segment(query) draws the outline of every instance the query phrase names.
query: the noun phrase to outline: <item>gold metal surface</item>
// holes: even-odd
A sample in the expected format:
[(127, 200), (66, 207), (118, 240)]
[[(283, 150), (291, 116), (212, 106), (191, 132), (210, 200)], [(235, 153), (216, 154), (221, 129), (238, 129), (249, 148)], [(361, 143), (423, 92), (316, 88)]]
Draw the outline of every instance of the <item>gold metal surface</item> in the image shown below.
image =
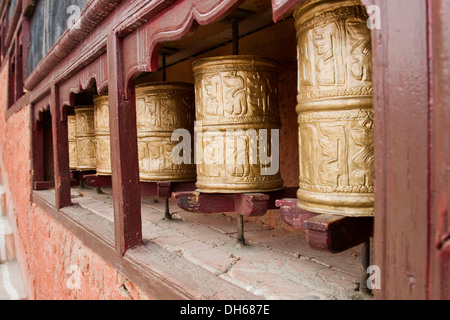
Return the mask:
[(74, 115), (69, 115), (67, 116), (68, 126), (68, 132), (69, 154), (69, 165), (71, 170), (76, 170), (77, 168), (77, 150), (76, 129), (76, 116)]
[(173, 132), (178, 129), (186, 129), (193, 134), (194, 120), (194, 89), (192, 84), (182, 83), (160, 82), (156, 83), (147, 83), (136, 86), (136, 96), (138, 143), (140, 178), (141, 181), (194, 181), (196, 176), (195, 166), (191, 160), (191, 164), (175, 164), (172, 160), (172, 149), (180, 143), (171, 139)]
[(85, 171), (96, 170), (96, 147), (94, 123), (94, 106), (79, 106), (75, 107), (76, 123), (76, 133), (77, 155), (77, 169), (81, 171)]
[(296, 109), (299, 117), (300, 188), (298, 192), (299, 207), (308, 211), (349, 216), (372, 216), (374, 200), (374, 152), (372, 88), (371, 43), (371, 33), (366, 24), (368, 16), (360, 1), (340, 1), (308, 0), (294, 13), (298, 44), (298, 104)]
[(103, 95), (99, 96), (94, 96), (94, 110), (95, 126), (96, 148), (96, 158), (97, 174), (100, 175), (108, 176), (112, 174), (111, 169), (111, 156), (110, 137), (109, 114), (109, 99), (107, 95)]
[[(196, 185), (199, 191), (213, 193), (235, 193), (268, 191), (279, 189), (283, 184), (279, 171), (269, 175), (262, 174), (262, 168), (269, 165), (261, 162), (259, 147), (269, 150), (271, 129), (279, 130), (281, 126), (278, 107), (277, 80), (277, 70), (278, 64), (273, 60), (255, 56), (236, 55), (208, 58), (196, 61), (193, 66), (195, 81), (196, 103), (196, 138), (198, 158), (202, 161), (197, 160), (197, 181)], [(262, 145), (259, 135), (263, 129), (267, 130), (269, 144)], [(240, 130), (228, 135), (227, 130)]]

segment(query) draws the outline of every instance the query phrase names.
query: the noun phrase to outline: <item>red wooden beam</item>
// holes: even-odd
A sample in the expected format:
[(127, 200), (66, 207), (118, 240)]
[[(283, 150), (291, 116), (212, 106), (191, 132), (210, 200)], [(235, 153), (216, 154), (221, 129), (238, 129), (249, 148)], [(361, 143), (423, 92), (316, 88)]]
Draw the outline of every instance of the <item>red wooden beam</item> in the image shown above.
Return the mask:
[(265, 214), (269, 208), (270, 195), (260, 193), (238, 194), (210, 194), (193, 191), (188, 191), (186, 192), (175, 192), (172, 194), (173, 198), (177, 201), (177, 205), (184, 210), (189, 212), (202, 213), (236, 212), (244, 216), (260, 216)]
[(450, 114), (449, 110), (450, 84), (450, 2), (443, 0), (428, 0), (428, 7), (430, 14), (428, 19), (430, 50), (429, 54), (432, 61), (431, 80), (432, 84), (430, 126), (430, 190), (430, 243), (429, 266), (430, 272), (429, 299), (440, 300), (450, 300), (450, 171)]
[[(46, 190), (51, 189), (55, 187), (55, 182), (53, 181), (35, 181), (33, 185), (34, 186), (34, 190)], [(70, 183), (71, 187), (74, 187), (79, 185), (79, 181), (77, 180), (71, 180)]]
[(372, 34), (373, 54), (373, 64), (375, 136), (375, 232), (374, 237), (375, 263), (382, 271), (381, 290), (375, 290), (375, 298), (380, 299), (405, 299), (420, 300), (427, 299), (428, 284), (429, 233), (430, 173), (430, 150), (429, 131), (430, 111), (429, 107), (430, 95), (429, 67), (435, 63), (430, 64), (429, 49), (428, 27), (432, 24), (427, 15), (427, 2), (420, 0), (396, 1), (372, 0), (380, 9), (381, 30), (374, 29)]
[(338, 253), (349, 249), (363, 243), (369, 241), (372, 234), (373, 218), (367, 217), (359, 217), (355, 218), (324, 214), (320, 214), (305, 221), (303, 224), (306, 230), (306, 238), (310, 247), (317, 250), (326, 251), (333, 253)]
[(13, 20), (9, 21), (8, 32), (4, 41), (5, 48), (10, 46), (17, 28), (21, 26), (18, 23), (20, 19), (22, 10), (22, 3), (20, 0), (16, 2), (16, 6), (14, 9), (12, 19)]
[(281, 19), (292, 13), (295, 9), (297, 7), (304, 2), (306, 1), (304, 0), (272, 0), (273, 16), (273, 18), (274, 22), (278, 22)]
[(49, 80), (60, 83), (73, 76), (100, 56), (105, 53), (108, 34), (121, 32), (119, 36), (123, 38), (142, 24), (158, 14), (175, 0), (168, 0), (144, 1), (138, 0), (124, 1), (120, 0), (92, 0), (86, 7), (81, 14), (76, 28), (68, 28), (25, 81), (25, 89), (32, 91), (31, 102), (37, 101), (48, 89)]
[(46, 110), (50, 110), (50, 103), (51, 105), (50, 95), (33, 105), (32, 106), (31, 114), (30, 116), (31, 120), (32, 132), (32, 148), (33, 156), (32, 160), (33, 166), (33, 181), (44, 181), (45, 179), (44, 149), (44, 130), (42, 120), (43, 122), (43, 114)]
[(83, 175), (76, 177), (80, 180), (84, 180), (88, 184), (95, 187), (111, 187), (112, 185), (112, 180), (111, 176), (102, 176), (95, 174), (81, 174)]
[(177, 192), (172, 194), (176, 201), (178, 206), (184, 210), (189, 212), (200, 213), (232, 212), (234, 212), (235, 208), (234, 203), (234, 196), (230, 194), (206, 194), (198, 192)]
[(354, 218), (309, 212), (301, 209), (297, 206), (298, 202), (298, 198), (284, 198), (276, 201), (276, 206), (280, 208), (280, 212), (281, 216), (286, 223), (297, 229), (306, 231), (306, 237), (309, 244), (313, 249), (335, 253), (341, 252), (368, 241), (372, 235), (373, 223), (373, 218)]
[[(179, 183), (174, 185), (172, 197), (175, 198), (179, 207), (187, 211), (199, 213), (236, 212), (244, 216), (257, 216), (264, 215), (268, 210), (277, 209), (276, 203), (278, 199), (295, 196), (298, 187), (293, 187), (283, 188), (276, 191), (264, 193), (231, 194), (209, 193), (203, 193), (195, 191), (195, 184), (191, 182), (183, 184)], [(186, 188), (184, 192), (182, 188)]]
[(304, 222), (313, 217), (317, 216), (319, 214), (306, 211), (301, 209), (297, 207), (298, 202), (298, 198), (284, 198), (276, 201), (275, 205), (280, 209), (280, 214), (283, 220), (289, 225), (297, 229), (302, 230), (306, 230), (305, 225), (304, 227)]
[(186, 35), (199, 24), (203, 25), (211, 23), (221, 18), (242, 4), (243, 0), (179, 0), (168, 8), (161, 14), (146, 23), (129, 35), (124, 40), (124, 44), (128, 51), (136, 52), (136, 54), (127, 55), (124, 63), (125, 79), (132, 79), (138, 72), (155, 71), (158, 69), (158, 61), (159, 47), (162, 42), (176, 40), (181, 38)]
[(22, 43), (21, 39), (22, 33), (18, 33), (16, 36), (15, 45), (15, 58), (16, 62), (15, 75), (15, 84), (14, 101), (16, 102), (23, 94), (23, 56)]
[(141, 210), (139, 176), (137, 133), (136, 112), (134, 86), (129, 86), (129, 92), (125, 92), (125, 87), (123, 71), (123, 41), (112, 32), (108, 37), (107, 48), (109, 72), (109, 84), (108, 88), (110, 115), (112, 183), (114, 204), (115, 238), (115, 244), (118, 255), (123, 255), (127, 249), (140, 245), (142, 241)]
[[(90, 2), (83, 12), (79, 19), (80, 21), (77, 28), (68, 28), (40, 63), (36, 67), (30, 76), (25, 82), (25, 87), (29, 90), (33, 89), (36, 85), (54, 70), (54, 69), (63, 58), (70, 54), (76, 45), (91, 34), (91, 31), (111, 13), (122, 0), (95, 0)], [(61, 65), (60, 67), (65, 68), (68, 66)], [(82, 63), (80, 59), (78, 63)]]
[[(140, 182), (140, 192), (141, 196), (157, 196), (161, 198), (171, 198), (172, 192), (189, 191), (193, 191), (196, 189), (195, 182)], [(96, 174), (85, 174), (77, 178), (83, 180), (88, 184), (95, 187), (108, 187), (112, 186), (112, 181), (111, 176), (100, 176)]]
[(108, 61), (107, 54), (104, 53), (91, 63), (80, 71), (68, 79), (62, 82), (60, 86), (61, 90), (60, 98), (61, 100), (61, 105), (74, 106), (74, 95), (94, 86), (95, 82), (97, 94), (101, 94), (106, 93), (108, 86)]

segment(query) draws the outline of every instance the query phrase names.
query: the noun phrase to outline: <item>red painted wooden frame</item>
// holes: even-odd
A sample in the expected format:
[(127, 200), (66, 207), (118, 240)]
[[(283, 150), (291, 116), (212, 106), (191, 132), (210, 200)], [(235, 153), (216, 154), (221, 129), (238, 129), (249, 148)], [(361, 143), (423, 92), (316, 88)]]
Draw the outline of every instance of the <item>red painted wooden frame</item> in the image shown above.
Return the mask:
[[(112, 4), (99, 0), (93, 2), (85, 11), (81, 24), (91, 13), (99, 24), (96, 29), (91, 24), (80, 31), (69, 29), (27, 79), (25, 84), (31, 91), (31, 103), (40, 100), (50, 91), (50, 108), (52, 116), (54, 152), (56, 204), (57, 210), (70, 205), (70, 172), (68, 164), (67, 119), (67, 106), (74, 106), (74, 95), (96, 84), (97, 93), (102, 94), (108, 89), (110, 112), (112, 179), (114, 202), (116, 248), (118, 254), (123, 255), (127, 249), (141, 244), (142, 238), (140, 206), (139, 177), (137, 149), (136, 114), (134, 92), (134, 79), (140, 72), (155, 71), (157, 67), (158, 43), (181, 38), (198, 24), (207, 24), (220, 18), (238, 6), (242, 1), (212, 1), (189, 0), (179, 1), (157, 16), (155, 16), (174, 1), (162, 1), (138, 5), (134, 0), (132, 9), (118, 6), (114, 12), (110, 9)], [(74, 54), (68, 52), (75, 46), (65, 42), (79, 34), (83, 39), (78, 46), (88, 43), (91, 50), (78, 52)], [(140, 19), (127, 20), (128, 14), (133, 11), (140, 13)], [(50, 74), (44, 75), (53, 63), (58, 65)], [(105, 20), (97, 11), (110, 14)], [(123, 16), (123, 20), (115, 20), (117, 14)], [(39, 119), (39, 112), (35, 112), (35, 119)], [(114, 25), (114, 21), (121, 21), (118, 26)], [(95, 30), (91, 34), (87, 35), (90, 30)], [(111, 30), (106, 35), (105, 30)], [(50, 83), (44, 79), (51, 79)], [(126, 24), (133, 21), (131, 25)]]
[[(375, 262), (382, 270), (382, 290), (376, 293), (376, 298), (397, 299), (443, 298), (449, 296), (449, 227), (448, 155), (449, 119), (446, 104), (450, 95), (448, 79), (449, 11), (447, 0), (362, 0), (367, 5), (376, 4), (381, 10), (381, 30), (373, 30), (374, 100), (376, 149), (375, 236)], [(141, 71), (155, 71), (159, 43), (180, 38), (198, 24), (206, 24), (218, 19), (239, 4), (238, 0), (122, 1), (93, 0), (87, 7), (81, 19), (82, 29), (69, 29), (25, 81), (25, 87), (30, 91), (30, 101), (36, 105), (51, 92), (51, 99), (57, 143), (61, 148), (55, 156), (61, 163), (56, 167), (62, 180), (58, 184), (59, 207), (67, 204), (68, 184), (66, 165), (62, 163), (66, 156), (67, 144), (64, 140), (66, 128), (64, 106), (73, 105), (73, 95), (96, 83), (98, 92), (108, 90), (111, 97), (111, 132), (115, 140), (112, 144), (115, 192), (116, 251), (121, 255), (127, 248), (140, 243), (140, 214), (136, 204), (130, 204), (128, 200), (137, 198), (127, 186), (138, 188), (134, 159), (132, 164), (133, 170), (127, 170), (123, 162), (128, 150), (133, 157), (137, 154), (134, 133), (123, 132), (131, 118), (123, 113), (128, 110), (134, 115), (133, 78)], [(295, 7), (301, 0), (272, 0), (274, 21), (278, 20)], [(3, 23), (1, 33), (4, 40), (7, 26)], [(428, 62), (432, 57), (437, 58), (432, 65)]]

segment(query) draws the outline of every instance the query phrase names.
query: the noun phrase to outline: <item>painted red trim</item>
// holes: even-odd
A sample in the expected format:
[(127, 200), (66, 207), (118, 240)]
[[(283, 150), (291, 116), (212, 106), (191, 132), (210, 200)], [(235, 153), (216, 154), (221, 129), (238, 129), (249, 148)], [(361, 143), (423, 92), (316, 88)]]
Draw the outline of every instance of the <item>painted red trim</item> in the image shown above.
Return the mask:
[(79, 19), (79, 23), (68, 29), (64, 33), (40, 63), (36, 67), (25, 82), (25, 88), (31, 90), (51, 72), (79, 43), (90, 35), (90, 32), (112, 12), (122, 0), (94, 0), (87, 5)]
[(61, 120), (66, 117), (61, 113), (65, 110), (60, 108), (59, 101), (59, 89), (55, 84), (51, 88), (51, 102), (50, 107), (52, 118), (53, 142), (54, 169), (55, 185), (55, 198), (56, 208), (60, 209), (71, 205), (71, 192), (70, 177), (69, 158), (68, 135), (67, 120)]
[(140, 72), (152, 72), (157, 70), (158, 66), (158, 46), (161, 42), (177, 40), (184, 36), (195, 27), (197, 23), (201, 25), (205, 25), (217, 20), (224, 16), (239, 6), (244, 0), (180, 0), (156, 17), (135, 31), (124, 39), (124, 46), (128, 52), (132, 52), (136, 54), (127, 54), (124, 61), (125, 79), (130, 80)]
[(274, 22), (277, 22), (288, 14), (292, 12), (296, 6), (297, 6), (304, 2), (306, 0), (272, 0), (273, 14), (273, 18)]
[(141, 245), (142, 239), (141, 206), (138, 156), (136, 110), (134, 91), (134, 86), (129, 86), (132, 90), (128, 93), (129, 99), (125, 100), (125, 87), (123, 73), (123, 67), (124, 53), (123, 40), (114, 34), (110, 34), (108, 38), (108, 46), (109, 86), (108, 90), (109, 100), (110, 126), (112, 182), (114, 206), (115, 244), (117, 254), (122, 255), (130, 248)]
[(22, 11), (22, 2), (19, 0), (16, 4), (12, 18), (11, 22), (9, 23), (8, 32), (6, 38), (4, 42), (5, 47), (9, 47), (13, 38), (14, 38), (14, 34), (16, 30), (20, 24), (18, 23), (20, 19)]

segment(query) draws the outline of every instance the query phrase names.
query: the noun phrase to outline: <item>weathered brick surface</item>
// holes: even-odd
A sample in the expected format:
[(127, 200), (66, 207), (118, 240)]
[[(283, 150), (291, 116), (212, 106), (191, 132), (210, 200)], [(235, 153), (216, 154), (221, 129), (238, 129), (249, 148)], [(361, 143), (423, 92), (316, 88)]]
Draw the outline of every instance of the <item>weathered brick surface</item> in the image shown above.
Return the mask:
[(103, 259), (86, 247), (74, 236), (63, 227), (57, 223), (46, 213), (34, 204), (31, 209), (30, 226), (36, 231), (31, 234), (29, 253), (29, 267), (34, 297), (38, 299), (85, 299), (92, 300), (115, 299), (119, 300), (128, 299), (150, 299), (144, 293), (106, 263)]

